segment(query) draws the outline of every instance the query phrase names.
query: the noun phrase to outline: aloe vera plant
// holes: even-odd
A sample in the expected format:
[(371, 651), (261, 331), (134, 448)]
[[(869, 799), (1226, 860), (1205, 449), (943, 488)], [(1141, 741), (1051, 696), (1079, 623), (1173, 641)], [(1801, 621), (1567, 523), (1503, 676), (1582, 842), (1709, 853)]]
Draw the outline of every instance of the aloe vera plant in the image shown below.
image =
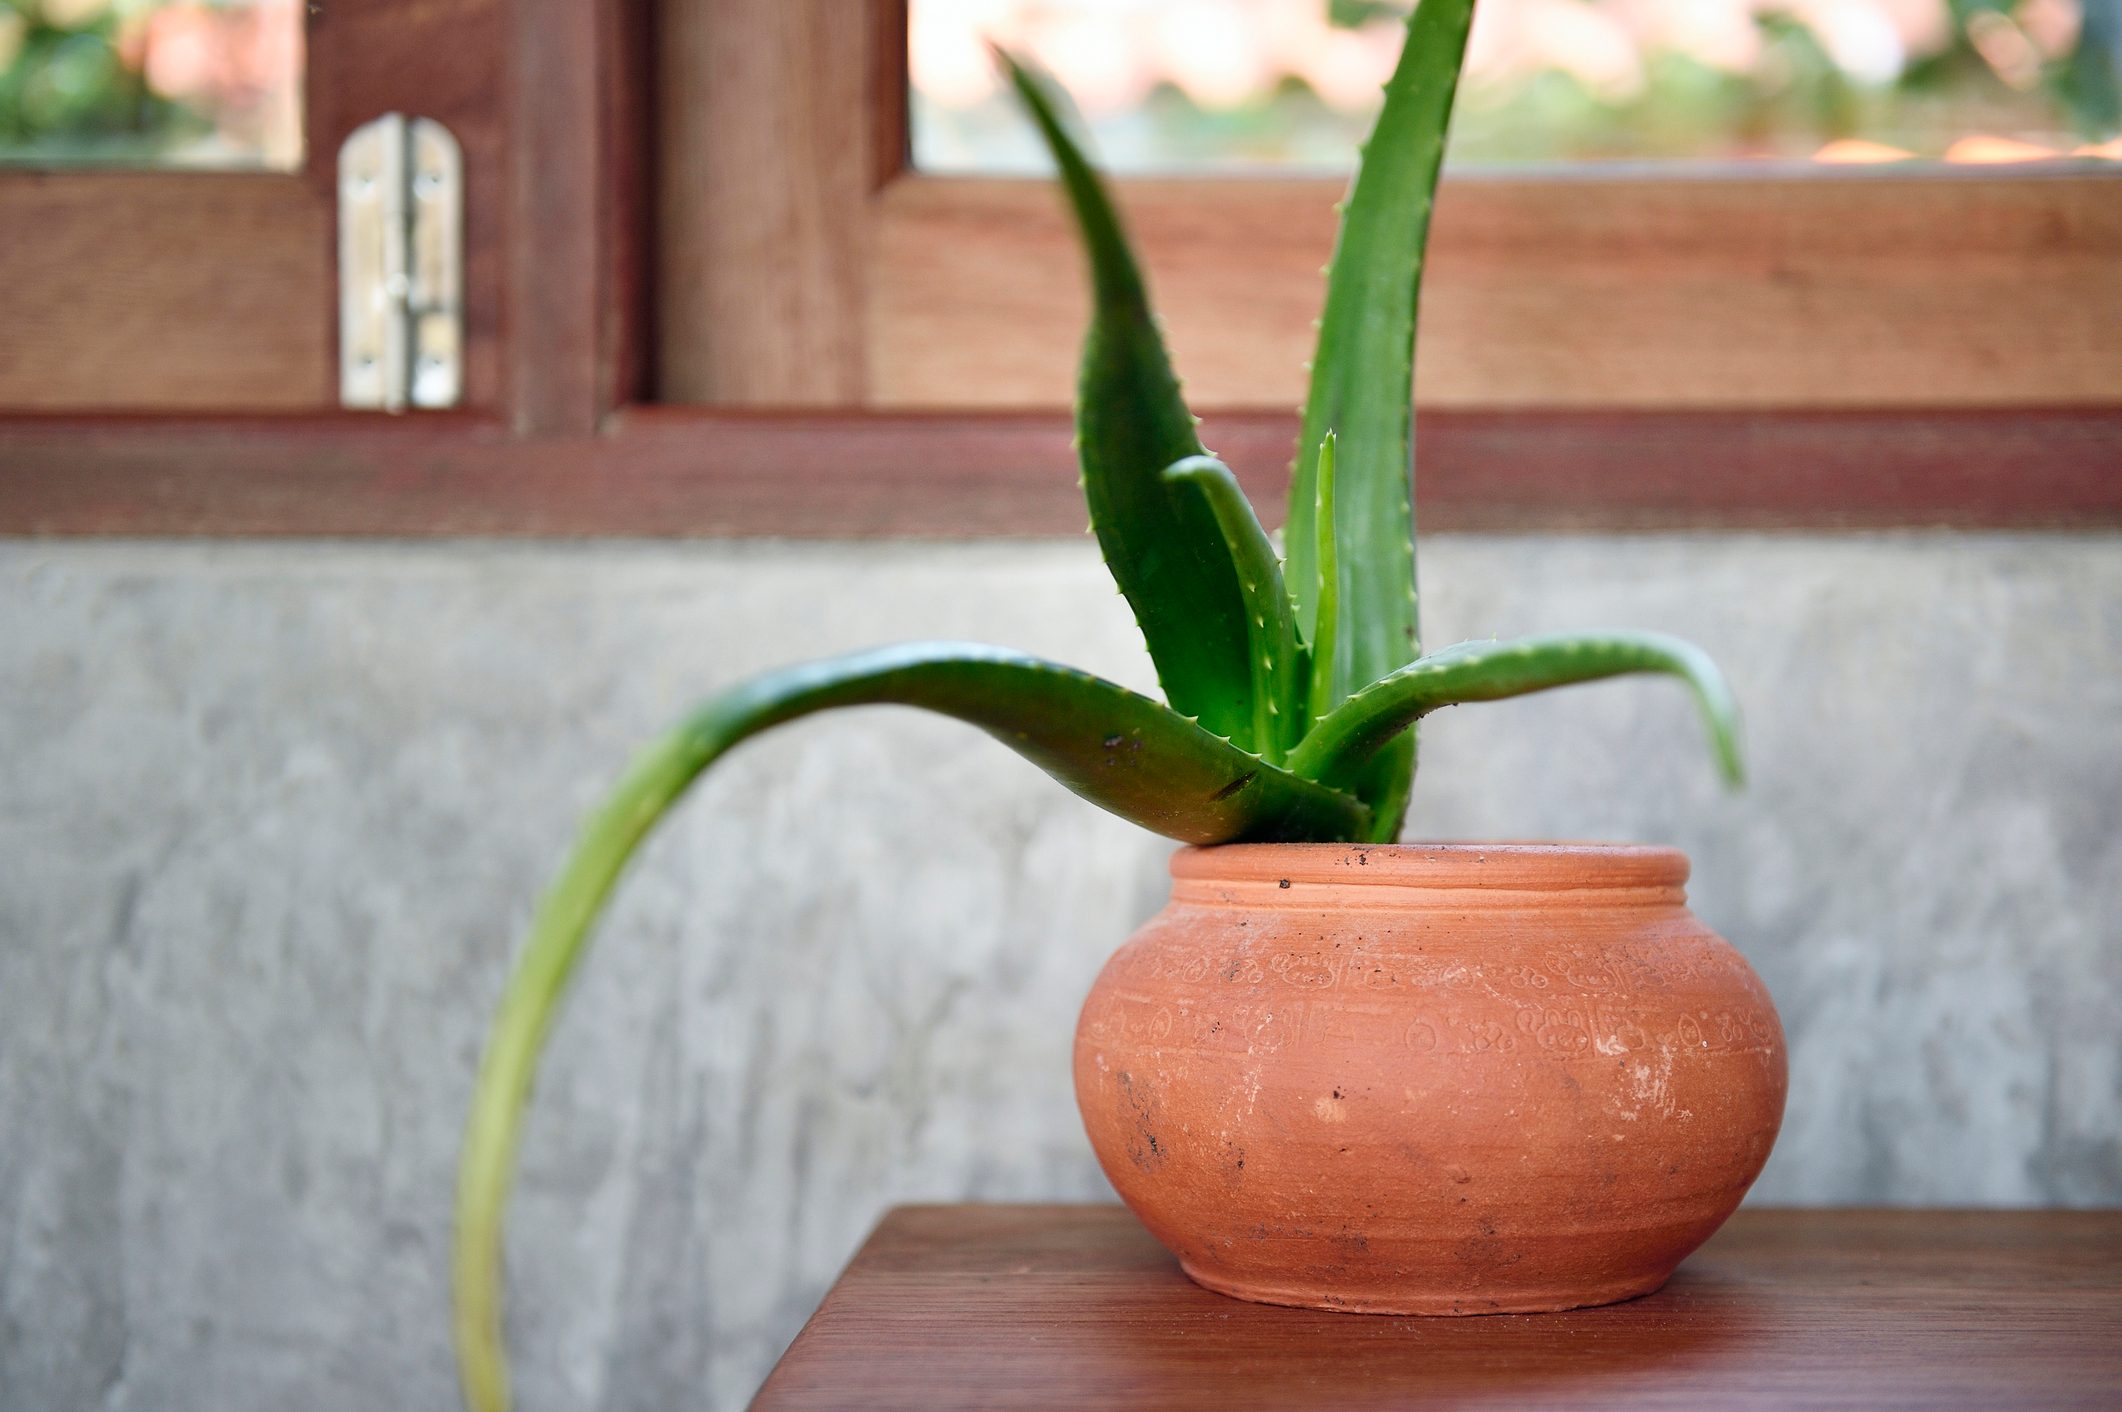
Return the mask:
[(1158, 833), (1198, 845), (1237, 841), (1393, 841), (1401, 829), (1416, 760), (1416, 723), (1430, 711), (1632, 672), (1669, 673), (1692, 687), (1726, 777), (1740, 779), (1735, 709), (1718, 669), (1695, 647), (1654, 633), (1620, 632), (1462, 644), (1424, 656), (1418, 646), (1411, 489), (1411, 391), (1416, 313), (1426, 235), (1473, 0), (1422, 0), (1342, 214), (1292, 479), (1284, 555), (1279, 555), (1229, 469), (1201, 446), (1152, 314), (1146, 284), (1103, 183), (1074, 140), (1043, 77), (998, 56), (1051, 150), (1086, 249), (1094, 300), (1078, 390), (1078, 450), (1093, 532), (1142, 629), (1166, 699), (1160, 702), (1089, 674), (999, 648), (951, 643), (909, 644), (791, 668), (744, 683), (711, 700), (641, 754), (584, 828), (570, 859), (543, 899), (493, 1027), (480, 1072), (460, 1170), (455, 1254), (456, 1330), (466, 1402), (480, 1412), (507, 1406), (499, 1288), (503, 1216), (522, 1114), (545, 1033), (595, 920), (635, 848), (708, 766), (751, 736), (813, 712), (875, 703), (922, 707), (982, 728), (1086, 799)]

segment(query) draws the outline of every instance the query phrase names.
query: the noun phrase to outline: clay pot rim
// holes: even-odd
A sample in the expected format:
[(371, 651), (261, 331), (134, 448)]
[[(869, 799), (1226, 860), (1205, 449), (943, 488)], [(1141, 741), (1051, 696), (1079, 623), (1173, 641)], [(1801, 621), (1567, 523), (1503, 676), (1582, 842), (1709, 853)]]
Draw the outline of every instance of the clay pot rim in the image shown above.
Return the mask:
[(1668, 846), (1567, 841), (1487, 841), (1386, 844), (1302, 843), (1230, 844), (1181, 848), (1171, 859), (1170, 873), (1179, 882), (1249, 884), (1286, 888), (1297, 885), (1378, 886), (1448, 890), (1579, 891), (1586, 889), (1679, 889), (1688, 879), (1691, 867), (1685, 852)]

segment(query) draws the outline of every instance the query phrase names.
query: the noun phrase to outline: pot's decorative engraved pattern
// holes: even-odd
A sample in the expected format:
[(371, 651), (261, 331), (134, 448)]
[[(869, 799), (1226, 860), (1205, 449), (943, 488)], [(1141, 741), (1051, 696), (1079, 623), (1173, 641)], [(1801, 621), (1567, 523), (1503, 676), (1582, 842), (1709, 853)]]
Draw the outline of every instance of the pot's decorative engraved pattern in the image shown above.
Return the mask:
[(1781, 1120), (1786, 1083), (1783, 1033), (1766, 990), (1738, 953), (1687, 912), (1684, 856), (1665, 849), (1522, 845), (1369, 848), (1279, 844), (1184, 851), (1174, 859), (1174, 900), (1108, 963), (1084, 1007), (1076, 1044), (1077, 1094), (1094, 1147), (1119, 1193), (1200, 1283), (1251, 1299), (1378, 1312), (1465, 1313), (1567, 1308), (1648, 1293), (1731, 1213), (1765, 1161)]

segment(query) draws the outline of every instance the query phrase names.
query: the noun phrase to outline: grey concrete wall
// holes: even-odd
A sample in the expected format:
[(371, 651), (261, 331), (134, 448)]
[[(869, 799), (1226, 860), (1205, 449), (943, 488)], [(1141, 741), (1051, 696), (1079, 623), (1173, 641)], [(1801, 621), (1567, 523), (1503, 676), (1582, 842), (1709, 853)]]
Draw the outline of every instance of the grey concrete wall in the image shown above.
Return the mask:
[[(1029, 646), (1144, 684), (1131, 626), (1085, 546), (121, 545), (15, 543), (0, 548), (0, 1400), (7, 1411), (449, 1407), (444, 1258), (453, 1155), (481, 1031), (536, 888), (629, 748), (699, 695), (758, 667), (908, 635), (970, 636)], [(1695, 907), (1750, 954), (1782, 1005), (1794, 1049), (1790, 1122), (1757, 1197), (1778, 1202), (2116, 1203), (2122, 1184), (2122, 541), (2110, 538), (1439, 539), (1424, 559), (1431, 641), (1579, 625), (1655, 626), (1695, 637), (1727, 664), (1749, 712), (1755, 788), (1721, 794), (1680, 691), (1667, 682), (1616, 683), (1441, 716), (1427, 734), (1414, 834), (1670, 840), (1695, 856)], [(1160, 900), (1163, 845), (1073, 800), (981, 736), (907, 713), (869, 712), (789, 728), (718, 770), (633, 875), (558, 1031), (531, 1124), (512, 1249), (515, 1335), (526, 1408), (737, 1407), (882, 1206), (905, 1198), (1098, 1198), (1105, 1192), (1073, 1116), (1065, 1060), (1075, 1004), (1104, 955)]]

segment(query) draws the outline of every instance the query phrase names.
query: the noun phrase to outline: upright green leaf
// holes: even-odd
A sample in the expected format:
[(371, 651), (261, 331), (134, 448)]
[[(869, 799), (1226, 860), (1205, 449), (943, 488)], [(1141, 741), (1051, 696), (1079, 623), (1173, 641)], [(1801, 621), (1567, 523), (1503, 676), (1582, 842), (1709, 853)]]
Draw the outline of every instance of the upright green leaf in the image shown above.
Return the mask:
[(1506, 698), (1629, 673), (1662, 673), (1678, 677), (1690, 685), (1710, 733), (1714, 754), (1727, 780), (1735, 786), (1743, 780), (1736, 705), (1721, 673), (1704, 652), (1683, 640), (1648, 631), (1532, 636), (1511, 641), (1464, 643), (1423, 658), (1357, 693), (1314, 728), (1290, 759), (1290, 769), (1329, 785), (1350, 786), (1362, 779), (1374, 758), (1423, 715), (1447, 705)]
[(1423, 0), (1409, 22), (1409, 33), (1344, 208), (1328, 281), (1292, 482), (1286, 538), (1301, 630), (1315, 632), (1317, 605), (1310, 560), (1318, 449), (1330, 430), (1338, 435), (1346, 617), (1350, 617), (1358, 676), (1367, 683), (1417, 656), (1410, 492), (1412, 375), (1419, 292), (1433, 201), (1473, 0)]
[(1256, 750), (1272, 763), (1280, 763), (1308, 726), (1303, 654), (1295, 632), (1293, 608), (1275, 548), (1230, 468), (1213, 456), (1195, 456), (1173, 464), (1164, 473), (1167, 479), (1193, 485), (1204, 496), (1221, 530), (1247, 606)]
[(1189, 488), (1166, 481), (1164, 468), (1204, 452), (1175, 378), (1151, 309), (1146, 286), (1105, 188), (1062, 121), (1043, 80), (1006, 55), (998, 55), (1051, 151), (1087, 251), (1093, 295), (1093, 314), (1082, 357), (1077, 403), (1078, 452), (1091, 523), (1116, 582), (1130, 602), (1172, 707), (1232, 740), (1257, 750), (1248, 648), (1248, 617), (1239, 580), (1210, 506)]
[[(1330, 272), (1294, 470), (1286, 535), (1289, 577), (1298, 596), (1298, 623), (1307, 641), (1320, 640), (1313, 525), (1317, 453), (1329, 429), (1339, 434), (1337, 525), (1342, 646), (1355, 684), (1372, 682), (1420, 655), (1413, 538), (1411, 416), (1414, 343), (1424, 251), (1450, 112), (1474, 0), (1422, 0), (1410, 22), (1408, 36), (1345, 207)], [(1414, 763), (1413, 738), (1381, 755), (1360, 791), (1376, 810), (1379, 839), (1396, 837)]]
[(1310, 673), (1307, 724), (1326, 715), (1351, 692), (1349, 654), (1341, 633), (1339, 551), (1337, 536), (1337, 436), (1329, 429), (1319, 446), (1313, 479), (1314, 489), (1312, 527), (1313, 560), (1314, 632), (1310, 644)]
[(454, 1261), (458, 1353), (466, 1401), (475, 1412), (496, 1412), (508, 1403), (499, 1288), (504, 1216), (522, 1112), (550, 1020), (597, 917), (635, 849), (702, 771), (730, 749), (766, 729), (823, 710), (871, 703), (924, 707), (977, 726), (1040, 766), (1077, 794), (1160, 834), (1196, 843), (1248, 840), (1335, 840), (1360, 834), (1368, 813), (1355, 799), (1266, 764), (1148, 698), (1091, 675), (1000, 649), (959, 644), (913, 644), (787, 669), (747, 682), (714, 699), (637, 758), (600, 809), (590, 817), (565, 868), (544, 897), (494, 1023), (479, 1075), (460, 1168)]

